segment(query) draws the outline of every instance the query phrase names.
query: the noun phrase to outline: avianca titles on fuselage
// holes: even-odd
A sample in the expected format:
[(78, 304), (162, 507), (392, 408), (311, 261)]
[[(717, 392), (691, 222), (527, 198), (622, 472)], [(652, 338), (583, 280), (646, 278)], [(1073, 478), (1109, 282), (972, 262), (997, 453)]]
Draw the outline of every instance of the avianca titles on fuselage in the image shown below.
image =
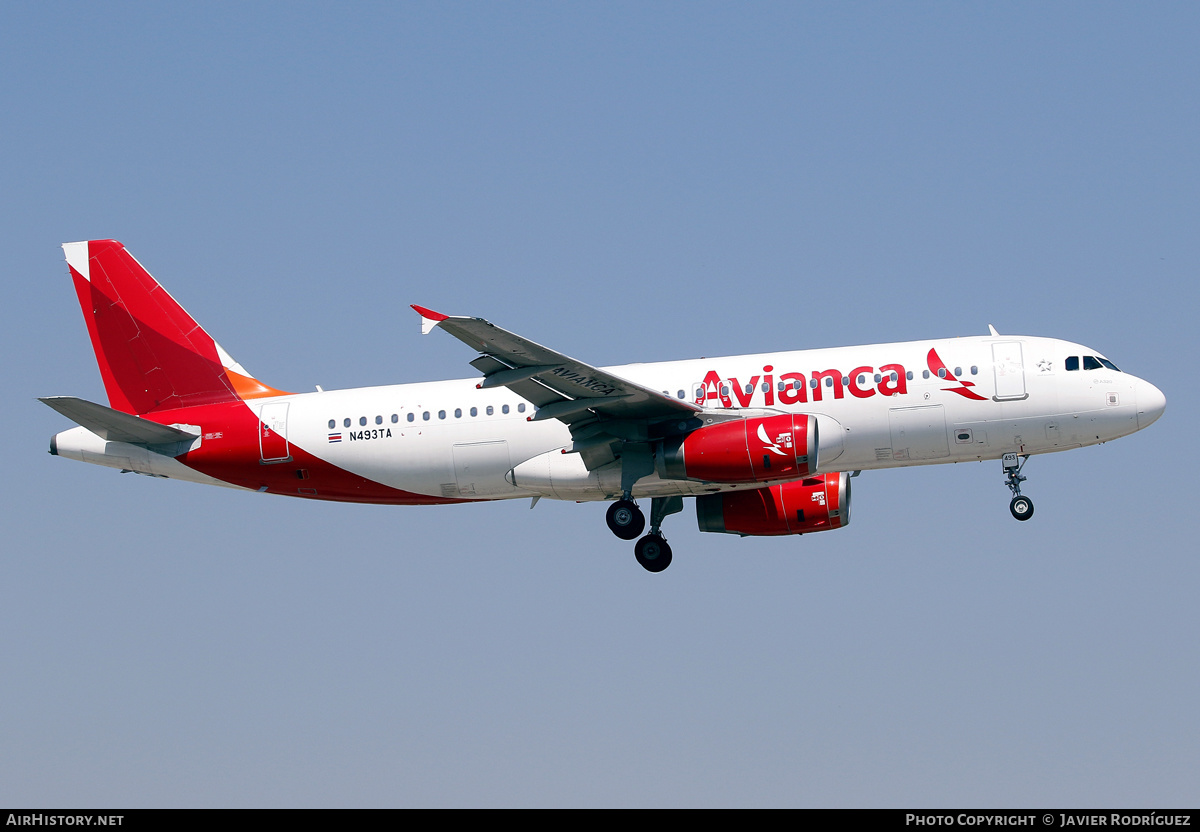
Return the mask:
[[(799, 534), (845, 526), (849, 521), (851, 473), (867, 469), (1001, 458), (1015, 518), (1029, 519), (1034, 505), (1019, 489), (1027, 456), (1103, 442), (1141, 430), (1162, 415), (1166, 399), (1154, 385), (1125, 373), (1092, 348), (1055, 339), (992, 334), (985, 336), (599, 368), (588, 365), (475, 318), (449, 317), (418, 306), (423, 332), (441, 328), (478, 351), (473, 379), (294, 394), (261, 384), (225, 352), (117, 241), (101, 240), (63, 245), (110, 404), (106, 406), (68, 396), (41, 399), (79, 425), (52, 438), (51, 453), (122, 470), (312, 499), (407, 505), (531, 497), (612, 501), (606, 520), (618, 538), (638, 541), (634, 554), (649, 571), (662, 571), (672, 560), (660, 524), (694, 496), (700, 530), (751, 535)], [(638, 504), (638, 497), (651, 500), (650, 532)]]

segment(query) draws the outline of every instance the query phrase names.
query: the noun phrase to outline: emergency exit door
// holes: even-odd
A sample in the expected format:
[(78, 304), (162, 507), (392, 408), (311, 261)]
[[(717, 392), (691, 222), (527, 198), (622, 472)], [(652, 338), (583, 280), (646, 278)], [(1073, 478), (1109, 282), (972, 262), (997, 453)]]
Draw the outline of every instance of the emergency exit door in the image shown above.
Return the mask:
[(287, 435), (287, 425), (288, 403), (270, 403), (259, 406), (259, 437), (261, 462), (264, 464), (281, 463), (291, 459)]

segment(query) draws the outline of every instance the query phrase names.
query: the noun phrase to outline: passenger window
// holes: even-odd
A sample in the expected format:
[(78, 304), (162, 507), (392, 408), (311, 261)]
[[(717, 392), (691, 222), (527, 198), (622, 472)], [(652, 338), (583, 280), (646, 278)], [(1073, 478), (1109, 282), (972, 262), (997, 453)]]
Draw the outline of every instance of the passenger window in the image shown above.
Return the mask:
[(363, 417), (360, 417), (359, 422), (360, 426), (365, 426), (367, 423), (367, 419), (364, 415)]
[(330, 419), (328, 423), (328, 428), (332, 430), (336, 427), (336, 420), (335, 420)]
[(928, 379), (930, 378), (930, 374), (929, 370), (923, 370), (922, 373), (922, 378), (924, 379)]
[(1102, 366), (1096, 358), (1092, 356), (1083, 356), (1083, 370), (1095, 370), (1102, 369)]
[(810, 379), (810, 389), (816, 389), (819, 385), (819, 380), (815, 378)]
[(938, 368), (937, 373), (938, 377), (943, 379), (947, 377), (947, 372), (945, 368)]
[(1065, 359), (1065, 371), (1079, 371), (1079, 356), (1070, 356)]
[(857, 380), (857, 384), (861, 385), (865, 383), (865, 374), (859, 374)]
[(446, 411), (441, 409), (438, 413), (438, 418), (443, 421), (446, 417)]
[(379, 425), (383, 424), (383, 418), (380, 414), (375, 417), (375, 422), (378, 426)]
[(410, 411), (407, 415), (407, 421), (412, 422), (415, 420), (415, 413)]
[(461, 418), (462, 414), (462, 412), (461, 408), (456, 408), (454, 412), (455, 419), (456, 418)]
[(507, 403), (502, 406), (502, 413), (507, 415), (510, 411), (510, 407)]
[(393, 413), (391, 416), (391, 422), (394, 424), (399, 422), (399, 418), (398, 414)]
[(685, 391), (681, 389), (677, 391), (677, 398), (681, 400), (685, 399)]
[(748, 383), (745, 387), (745, 391), (748, 395), (753, 393), (754, 390), (753, 385), (749, 384)]
[(882, 375), (877, 373), (873, 375), (873, 379), (876, 384), (880, 383), (882, 380)]
[(472, 407), (470, 410), (470, 414), (472, 417), (476, 417), (478, 415), (478, 411), (476, 407)]
[[(978, 373), (978, 369), (977, 365), (972, 365), (970, 369), (971, 375), (977, 375)], [(909, 377), (911, 378), (911, 372)]]
[(343, 423), (345, 428), (349, 428), (351, 425), (351, 419), (349, 418), (345, 418)]
[(526, 407), (524, 403), (519, 403), (517, 408), (518, 412), (522, 412), (521, 413), (525, 412)]
[(954, 371), (954, 375), (957, 377), (962, 375), (962, 368), (960, 367), (955, 367)]
[(428, 421), (430, 420), (431, 415), (429, 411), (425, 411), (422, 416), (423, 420)]
[(493, 406), (488, 405), (486, 409), (486, 415), (490, 416), (494, 414), (494, 410)]
[(910, 381), (914, 379), (914, 375), (912, 371), (907, 371), (906, 375), (906, 379)]

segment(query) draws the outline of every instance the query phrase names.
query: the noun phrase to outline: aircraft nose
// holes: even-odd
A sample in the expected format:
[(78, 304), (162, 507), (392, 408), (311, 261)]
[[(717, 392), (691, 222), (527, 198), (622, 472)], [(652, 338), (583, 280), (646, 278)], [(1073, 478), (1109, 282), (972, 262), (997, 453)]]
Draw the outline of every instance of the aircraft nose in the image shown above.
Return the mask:
[(1136, 386), (1137, 418), (1138, 429), (1142, 429), (1148, 426), (1161, 417), (1165, 409), (1166, 401), (1164, 394), (1151, 383), (1139, 379)]

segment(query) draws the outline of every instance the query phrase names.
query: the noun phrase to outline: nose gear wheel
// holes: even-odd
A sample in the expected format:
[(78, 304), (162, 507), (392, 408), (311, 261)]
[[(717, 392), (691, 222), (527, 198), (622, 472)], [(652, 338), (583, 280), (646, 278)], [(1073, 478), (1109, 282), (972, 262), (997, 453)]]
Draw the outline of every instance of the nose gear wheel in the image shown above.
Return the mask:
[(1022, 496), (1015, 496), (1010, 503), (1010, 511), (1015, 519), (1022, 521), (1028, 520), (1034, 514), (1034, 507), (1032, 502), (1028, 497)]
[(1007, 453), (1001, 458), (1006, 478), (1005, 483), (1013, 495), (1010, 505), (1010, 512), (1014, 518), (1020, 521), (1025, 521), (1031, 518), (1034, 512), (1033, 500), (1021, 494), (1020, 484), (1028, 479), (1020, 473), (1028, 459), (1028, 455), (1020, 456), (1014, 453)]

